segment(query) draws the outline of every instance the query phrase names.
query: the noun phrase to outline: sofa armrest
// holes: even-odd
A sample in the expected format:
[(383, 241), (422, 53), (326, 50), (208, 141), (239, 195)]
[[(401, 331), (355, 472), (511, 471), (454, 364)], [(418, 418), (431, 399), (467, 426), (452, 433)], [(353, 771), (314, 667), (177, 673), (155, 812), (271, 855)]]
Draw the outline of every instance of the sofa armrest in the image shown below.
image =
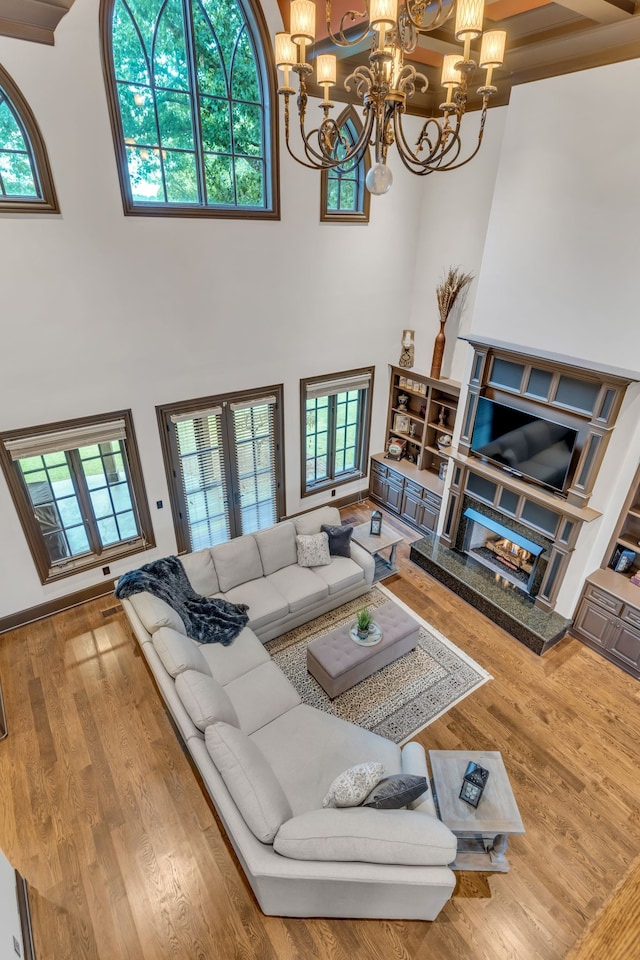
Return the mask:
[(375, 570), (375, 561), (371, 554), (370, 554), (359, 545), (352, 541), (350, 547), (351, 559), (363, 568), (366, 580), (370, 586), (373, 582)]
[(314, 809), (297, 816), (282, 824), (274, 840), (274, 849), (278, 854), (292, 859), (315, 861), (352, 861), (423, 866), (446, 866), (456, 858), (457, 839), (445, 824), (427, 814), (409, 810), (384, 810), (362, 807)]

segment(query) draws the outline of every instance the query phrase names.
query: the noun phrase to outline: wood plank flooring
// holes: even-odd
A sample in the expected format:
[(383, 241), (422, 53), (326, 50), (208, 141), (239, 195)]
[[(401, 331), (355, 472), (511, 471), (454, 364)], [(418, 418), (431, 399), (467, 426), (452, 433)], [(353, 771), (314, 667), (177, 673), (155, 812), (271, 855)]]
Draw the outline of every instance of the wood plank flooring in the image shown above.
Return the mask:
[[(575, 954), (575, 958), (634, 958), (640, 924), (622, 888), (609, 900), (625, 876), (636, 890), (632, 866), (640, 853), (639, 759), (640, 684), (571, 637), (539, 658), (408, 561), (408, 542), (416, 534), (392, 520), (408, 541), (398, 549), (400, 572), (384, 584), (488, 670), (494, 678), (418, 735), (426, 748), (501, 750), (527, 832), (510, 840), (508, 874), (460, 874), (454, 896), (434, 923), (282, 919), (261, 915), (217, 819), (172, 728), (142, 657), (138, 655), (117, 601), (109, 596), (0, 637), (0, 673), (10, 735), (0, 743), (0, 847), (30, 883), (37, 960), (422, 960), (557, 960), (597, 942), (597, 922), (589, 934), (590, 923), (607, 915), (607, 945), (600, 952)], [(371, 504), (343, 510), (344, 517), (366, 520)], [(630, 946), (627, 954), (613, 953), (615, 940)]]

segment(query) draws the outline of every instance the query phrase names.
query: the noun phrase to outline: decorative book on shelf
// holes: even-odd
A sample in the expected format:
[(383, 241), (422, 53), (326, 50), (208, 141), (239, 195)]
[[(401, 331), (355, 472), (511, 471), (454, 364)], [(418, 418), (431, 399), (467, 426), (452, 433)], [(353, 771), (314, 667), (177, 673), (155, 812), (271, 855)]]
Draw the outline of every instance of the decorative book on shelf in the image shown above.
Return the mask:
[(636, 552), (632, 550), (618, 546), (614, 550), (610, 563), (610, 567), (616, 572), (621, 573), (631, 568), (636, 558)]
[(629, 582), (635, 585), (636, 585), (640, 586), (640, 571), (639, 571), (631, 577)]

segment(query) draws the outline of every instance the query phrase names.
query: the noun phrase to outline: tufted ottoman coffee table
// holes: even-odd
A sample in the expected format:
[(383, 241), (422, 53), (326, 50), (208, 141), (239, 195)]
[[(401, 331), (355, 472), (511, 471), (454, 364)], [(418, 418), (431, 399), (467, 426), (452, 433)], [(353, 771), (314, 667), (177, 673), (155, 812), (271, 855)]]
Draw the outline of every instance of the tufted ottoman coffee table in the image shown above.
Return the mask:
[(414, 649), (417, 643), (419, 628), (419, 623), (393, 602), (389, 601), (373, 611), (374, 621), (382, 630), (382, 638), (378, 644), (367, 646), (361, 645), (351, 639), (352, 621), (311, 641), (307, 648), (307, 669), (332, 699), (395, 660)]

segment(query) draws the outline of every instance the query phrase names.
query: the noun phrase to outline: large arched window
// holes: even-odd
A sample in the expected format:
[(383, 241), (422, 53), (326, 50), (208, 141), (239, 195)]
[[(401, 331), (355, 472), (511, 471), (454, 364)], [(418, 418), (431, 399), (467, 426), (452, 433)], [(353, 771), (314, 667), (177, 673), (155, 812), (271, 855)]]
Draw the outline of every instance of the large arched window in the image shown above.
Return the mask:
[(58, 205), (45, 147), (35, 119), (26, 101), (9, 75), (0, 66), (0, 212), (24, 213), (29, 212), (59, 212)]
[(102, 0), (101, 16), (104, 66), (125, 212), (135, 214), (278, 217), (278, 197), (275, 152), (275, 95), (269, 42), (261, 9), (250, 0)]
[[(369, 223), (370, 194), (365, 188), (365, 178), (370, 165), (368, 150), (359, 163), (352, 162), (321, 172), (321, 221), (355, 223)], [(362, 126), (354, 109), (350, 106), (342, 113), (337, 122), (344, 142), (350, 146), (356, 143), (362, 130)], [(337, 159), (347, 151), (343, 144), (337, 147)]]

